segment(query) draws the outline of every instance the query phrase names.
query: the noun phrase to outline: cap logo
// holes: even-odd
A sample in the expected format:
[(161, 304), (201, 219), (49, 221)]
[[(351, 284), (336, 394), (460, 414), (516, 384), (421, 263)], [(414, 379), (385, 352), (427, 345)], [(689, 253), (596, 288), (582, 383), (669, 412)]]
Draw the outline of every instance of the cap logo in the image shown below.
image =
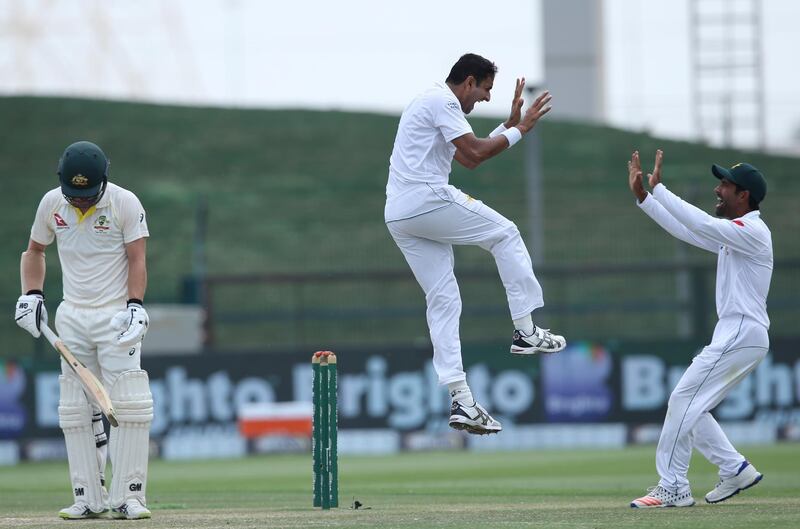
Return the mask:
[(734, 169), (742, 165), (742, 162), (741, 162), (739, 163), (738, 163), (732, 166), (731, 169)]
[(71, 178), (71, 183), (73, 186), (82, 187), (86, 187), (88, 184), (88, 178), (81, 174), (77, 174)]

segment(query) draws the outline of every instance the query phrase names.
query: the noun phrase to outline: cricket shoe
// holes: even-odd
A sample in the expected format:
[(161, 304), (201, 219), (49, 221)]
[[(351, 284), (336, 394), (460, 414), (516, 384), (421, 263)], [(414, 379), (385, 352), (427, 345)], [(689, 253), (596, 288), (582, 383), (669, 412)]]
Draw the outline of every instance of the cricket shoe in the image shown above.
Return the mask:
[(744, 461), (740, 467), (736, 475), (719, 481), (713, 490), (705, 495), (705, 501), (712, 504), (727, 500), (741, 491), (749, 488), (760, 482), (763, 477), (748, 461)]
[(136, 498), (127, 499), (125, 503), (118, 507), (111, 509), (111, 517), (118, 519), (126, 519), (130, 520), (139, 519), (147, 519), (151, 518), (151, 512)]
[(69, 507), (59, 510), (59, 518), (70, 520), (89, 519), (101, 517), (108, 512), (107, 508), (97, 511), (93, 511), (86, 503), (78, 502)]
[(515, 330), (511, 347), (510, 352), (514, 354), (525, 355), (532, 355), (539, 352), (548, 354), (551, 353), (556, 353), (564, 349), (566, 345), (566, 341), (564, 337), (550, 332), (549, 329), (545, 329), (535, 326), (532, 334), (528, 335), (520, 330)]
[(501, 432), (502, 428), (500, 423), (488, 414), (486, 410), (475, 401), (471, 407), (455, 399), (451, 406), (451, 415), (449, 421), (449, 426), (458, 430), (464, 430), (471, 434), (483, 435)]
[(695, 501), (689, 489), (682, 493), (677, 493), (671, 492), (659, 485), (654, 487), (648, 488), (648, 494), (632, 501), (630, 505), (633, 508), (649, 508), (672, 507), (690, 507), (694, 505)]

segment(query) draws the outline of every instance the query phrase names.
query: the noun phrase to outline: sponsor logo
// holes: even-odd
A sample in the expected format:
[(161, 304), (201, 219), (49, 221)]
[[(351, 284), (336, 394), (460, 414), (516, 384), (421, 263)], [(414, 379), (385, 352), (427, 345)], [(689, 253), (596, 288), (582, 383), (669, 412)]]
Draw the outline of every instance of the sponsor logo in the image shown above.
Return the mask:
[(454, 110), (461, 110), (461, 108), (458, 102), (453, 101), (449, 101), (446, 106), (451, 109)]
[(133, 356), (135, 354), (136, 350), (135, 346), (134, 348), (131, 348), (129, 352), (128, 351), (129, 356)]
[(144, 213), (140, 213), (140, 221), (138, 222), (142, 223), (144, 219)]
[(68, 224), (66, 222), (58, 213), (54, 213), (54, 219), (56, 226), (57, 229), (64, 229), (69, 228)]
[(541, 361), (544, 399), (544, 408), (549, 422), (591, 422), (604, 420), (612, 410), (613, 400), (612, 389), (608, 380), (611, 375), (613, 366), (611, 354), (603, 345), (590, 342), (578, 342), (570, 345), (561, 354), (549, 356)]
[(740, 220), (737, 219), (732, 221), (733, 223), (739, 226), (744, 227), (744, 223)]
[(129, 486), (129, 490), (132, 492), (141, 492), (142, 488), (142, 483), (131, 483)]
[(77, 174), (71, 178), (71, 184), (74, 186), (83, 187), (87, 186), (89, 181), (88, 178), (81, 174)]
[(84, 488), (82, 487), (78, 487), (74, 489), (74, 495), (77, 496), (83, 496), (84, 494)]

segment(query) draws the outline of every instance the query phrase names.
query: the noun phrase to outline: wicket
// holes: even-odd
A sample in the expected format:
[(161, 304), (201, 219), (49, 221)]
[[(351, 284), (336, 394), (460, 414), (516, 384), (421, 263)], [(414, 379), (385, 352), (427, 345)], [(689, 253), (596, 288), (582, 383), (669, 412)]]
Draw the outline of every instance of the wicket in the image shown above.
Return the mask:
[(318, 351), (312, 357), (313, 414), (312, 441), (312, 449), (314, 476), (313, 485), (313, 506), (325, 509), (338, 506), (338, 464), (337, 441), (338, 426), (337, 391), (337, 357), (332, 351)]

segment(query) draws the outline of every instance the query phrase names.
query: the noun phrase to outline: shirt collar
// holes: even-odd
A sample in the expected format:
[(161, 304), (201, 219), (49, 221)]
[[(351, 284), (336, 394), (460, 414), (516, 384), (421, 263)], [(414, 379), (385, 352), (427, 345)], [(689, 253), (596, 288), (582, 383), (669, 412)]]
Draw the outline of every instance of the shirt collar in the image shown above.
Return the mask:
[(760, 218), (760, 210), (753, 210), (740, 217), (741, 218), (745, 219), (748, 218)]
[(109, 189), (111, 185), (110, 183), (107, 183), (105, 191), (103, 195), (96, 205), (96, 208), (102, 208), (108, 206), (110, 201), (110, 196)]

